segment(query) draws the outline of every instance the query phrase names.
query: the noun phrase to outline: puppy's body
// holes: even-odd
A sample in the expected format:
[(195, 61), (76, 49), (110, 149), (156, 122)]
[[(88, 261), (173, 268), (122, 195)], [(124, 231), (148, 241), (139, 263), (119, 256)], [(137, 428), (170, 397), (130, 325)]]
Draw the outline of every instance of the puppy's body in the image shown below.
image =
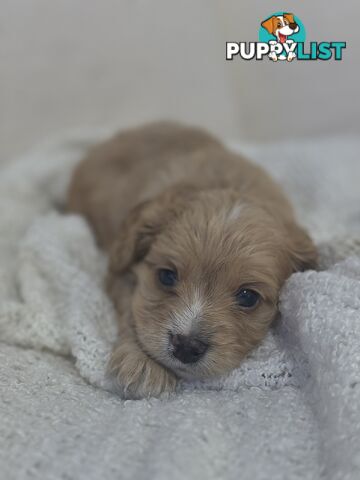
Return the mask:
[(120, 225), (133, 207), (146, 200), (152, 199), (170, 187), (192, 186), (198, 191), (202, 190), (234, 187), (239, 193), (239, 200), (244, 201), (250, 197), (251, 202), (270, 208), (275, 215), (292, 215), (291, 208), (280, 190), (263, 170), (226, 150), (216, 139), (203, 131), (170, 123), (160, 123), (129, 131), (123, 132), (95, 148), (76, 171), (69, 193), (69, 208), (83, 214), (90, 222), (97, 234), (100, 245), (106, 248), (111, 246), (119, 232)]
[[(224, 373), (236, 367), (247, 352), (262, 339), (277, 311), (278, 293), (285, 279), (294, 271), (312, 266), (315, 260), (315, 251), (309, 237), (295, 224), (291, 207), (280, 189), (263, 170), (229, 151), (217, 140), (203, 131), (170, 123), (158, 123), (122, 133), (95, 148), (76, 170), (69, 191), (69, 209), (84, 215), (93, 227), (100, 245), (110, 252), (108, 289), (119, 313), (120, 343), (114, 351), (111, 366), (121, 386), (130, 396), (139, 397), (174, 389), (177, 377), (200, 378)], [(253, 300), (257, 294), (256, 305), (243, 307), (244, 295)]]

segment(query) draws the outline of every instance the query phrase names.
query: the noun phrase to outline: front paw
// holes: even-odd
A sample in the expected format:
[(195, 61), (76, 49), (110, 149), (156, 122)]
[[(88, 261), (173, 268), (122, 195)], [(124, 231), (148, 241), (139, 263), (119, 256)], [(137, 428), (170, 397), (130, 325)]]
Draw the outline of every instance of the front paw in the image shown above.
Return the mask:
[(270, 57), (268, 58), (275, 62), (278, 60), (277, 54), (275, 52), (271, 52), (268, 56)]
[(291, 62), (295, 57), (296, 59), (296, 54), (293, 52), (289, 52), (287, 59), (288, 62)]
[(176, 376), (171, 372), (150, 358), (135, 345), (126, 343), (120, 345), (113, 351), (109, 366), (110, 373), (115, 380), (116, 388), (120, 393), (123, 398), (133, 399), (137, 399), (154, 396), (156, 397), (165, 392), (169, 393), (175, 390), (177, 382)]

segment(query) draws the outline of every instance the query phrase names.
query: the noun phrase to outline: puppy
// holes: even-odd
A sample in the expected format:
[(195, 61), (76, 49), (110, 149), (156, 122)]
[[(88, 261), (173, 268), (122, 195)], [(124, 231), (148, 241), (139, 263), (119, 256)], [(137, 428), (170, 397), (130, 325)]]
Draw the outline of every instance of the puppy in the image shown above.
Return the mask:
[(283, 15), (277, 16), (273, 16), (262, 22), (261, 26), (262, 25), (268, 32), (276, 37), (279, 43), (285, 43), (288, 37), (299, 31), (299, 27), (294, 19), (294, 15), (290, 13), (284, 13)]
[(216, 139), (200, 129), (165, 122), (153, 124), (121, 133), (93, 149), (74, 172), (68, 195), (68, 210), (84, 215), (94, 230), (100, 246), (109, 253), (108, 291), (117, 309), (119, 322), (119, 341), (112, 354), (110, 368), (124, 396), (133, 399), (173, 391), (179, 378), (198, 379), (225, 374), (238, 366), (247, 353), (262, 340), (277, 313), (278, 296), (282, 285), (292, 272), (314, 267), (316, 260), (315, 248), (307, 233), (295, 223), (291, 206), (280, 189), (263, 170), (230, 151)]
[[(284, 13), (283, 15), (273, 16), (262, 22), (261, 25), (271, 34), (276, 37), (276, 41), (270, 41), (269, 43), (273, 45), (277, 43), (283, 44), (285, 43), (289, 44), (293, 43), (293, 40), (287, 38), (299, 31), (299, 26), (296, 22), (292, 13)], [(282, 54), (278, 57), (275, 52), (271, 52), (269, 56), (273, 61), (277, 61), (278, 59), (292, 61), (296, 56), (295, 52), (290, 51), (287, 55)]]

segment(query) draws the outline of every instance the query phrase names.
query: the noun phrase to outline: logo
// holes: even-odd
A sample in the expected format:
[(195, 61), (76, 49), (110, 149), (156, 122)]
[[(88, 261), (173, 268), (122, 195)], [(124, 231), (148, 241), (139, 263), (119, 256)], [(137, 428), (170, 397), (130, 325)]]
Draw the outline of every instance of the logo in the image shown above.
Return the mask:
[(292, 13), (280, 12), (276, 12), (261, 22), (259, 32), (259, 42), (226, 42), (226, 60), (233, 60), (236, 56), (241, 59), (246, 60), (262, 60), (267, 58), (273, 62), (282, 61), (292, 62), (294, 60), (302, 61), (307, 60), (311, 61), (318, 60), (342, 60), (343, 55), (343, 51), (346, 47), (346, 42), (342, 41), (330, 41), (318, 42), (312, 41), (307, 44), (305, 43), (306, 35), (305, 27), (299, 18)]

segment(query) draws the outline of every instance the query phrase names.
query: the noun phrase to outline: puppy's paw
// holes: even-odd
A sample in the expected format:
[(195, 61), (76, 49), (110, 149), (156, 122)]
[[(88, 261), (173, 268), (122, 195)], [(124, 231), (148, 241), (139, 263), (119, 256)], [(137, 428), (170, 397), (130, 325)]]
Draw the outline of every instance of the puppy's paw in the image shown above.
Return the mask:
[(291, 62), (295, 57), (296, 59), (296, 54), (293, 52), (289, 52), (287, 59), (288, 62)]
[(109, 371), (115, 380), (116, 386), (123, 398), (132, 399), (137, 399), (154, 396), (156, 397), (165, 392), (170, 393), (175, 390), (177, 382), (176, 376), (171, 372), (150, 358), (135, 345), (126, 342), (116, 347), (112, 354), (109, 365)]
[(274, 52), (272, 52), (268, 55), (271, 60), (275, 62), (278, 60), (277, 54)]

